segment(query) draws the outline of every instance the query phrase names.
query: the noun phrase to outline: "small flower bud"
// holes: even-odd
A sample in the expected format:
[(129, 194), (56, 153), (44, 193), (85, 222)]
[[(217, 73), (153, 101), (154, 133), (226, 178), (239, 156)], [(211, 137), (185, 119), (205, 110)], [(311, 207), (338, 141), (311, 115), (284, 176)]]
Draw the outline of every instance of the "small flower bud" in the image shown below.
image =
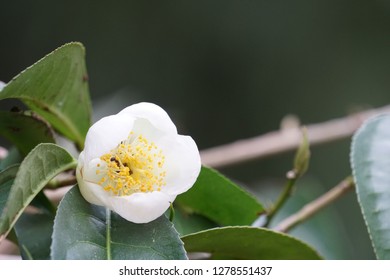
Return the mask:
[(304, 126), (302, 129), (302, 138), (301, 143), (296, 153), (294, 163), (294, 168), (293, 170), (295, 174), (295, 178), (299, 178), (305, 174), (308, 168), (310, 159), (310, 150), (308, 137), (307, 132), (307, 130)]

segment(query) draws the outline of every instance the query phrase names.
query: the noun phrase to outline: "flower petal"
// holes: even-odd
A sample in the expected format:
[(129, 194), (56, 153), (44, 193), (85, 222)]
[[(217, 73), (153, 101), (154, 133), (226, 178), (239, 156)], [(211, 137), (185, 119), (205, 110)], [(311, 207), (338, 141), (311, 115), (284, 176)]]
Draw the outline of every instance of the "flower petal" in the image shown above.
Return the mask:
[[(104, 176), (103, 172), (99, 172), (102, 170), (107, 167), (107, 163), (103, 161), (99, 158), (95, 158), (90, 161), (89, 162), (84, 164), (86, 166), (83, 170), (83, 178), (85, 181), (97, 184)], [(100, 167), (97, 166), (100, 165)]]
[(85, 161), (88, 162), (94, 158), (98, 158), (103, 155), (107, 153), (112, 149), (116, 147), (121, 141), (126, 140), (129, 134), (133, 127), (134, 123), (134, 119), (129, 115), (117, 115), (113, 115), (103, 118), (91, 126), (87, 134), (85, 144)]
[(176, 196), (170, 196), (162, 192), (151, 192), (149, 193), (135, 193), (129, 196), (113, 196), (109, 198), (109, 203), (108, 207), (115, 212), (125, 219), (131, 222), (138, 223), (147, 223), (154, 220), (163, 215), (165, 211), (169, 208), (171, 202), (173, 202)]
[(107, 197), (106, 193), (101, 186), (90, 182), (85, 181), (80, 183), (79, 184), (79, 189), (84, 199), (90, 203), (101, 206), (105, 206), (108, 204), (107, 203), (105, 199)]
[(81, 193), (86, 200), (91, 203), (98, 205), (103, 206), (107, 204), (107, 199), (108, 193), (104, 191), (101, 186), (89, 181), (85, 179), (85, 172), (89, 172), (89, 167), (84, 165), (84, 152), (81, 152), (79, 156), (77, 169), (76, 170), (76, 176), (79, 188)]
[(198, 149), (193, 139), (189, 136), (177, 135), (173, 142), (171, 142), (172, 148), (164, 147), (164, 153), (166, 157), (165, 166), (166, 170), (168, 170), (165, 180), (167, 185), (162, 188), (163, 191), (170, 195), (177, 195), (183, 193), (193, 186), (200, 172), (201, 165), (201, 161)]
[(169, 116), (162, 108), (157, 105), (151, 103), (143, 102), (141, 103), (135, 104), (128, 107), (119, 112), (118, 115), (130, 115), (137, 118), (144, 119), (148, 120), (155, 128), (166, 133), (177, 133), (176, 127)]

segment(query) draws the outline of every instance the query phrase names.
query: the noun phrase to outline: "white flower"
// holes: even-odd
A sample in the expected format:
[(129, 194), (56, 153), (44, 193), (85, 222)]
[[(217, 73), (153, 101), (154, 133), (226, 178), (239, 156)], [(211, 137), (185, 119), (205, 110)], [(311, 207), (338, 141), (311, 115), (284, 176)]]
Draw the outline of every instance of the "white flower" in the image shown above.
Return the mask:
[(140, 103), (128, 107), (117, 114), (103, 118), (90, 127), (86, 137), (85, 148), (80, 154), (76, 173), (79, 186), (82, 195), (90, 203), (107, 207), (129, 221), (136, 223), (147, 223), (159, 217), (166, 211), (177, 196), (191, 188), (200, 172), (201, 163), (198, 149), (192, 138), (188, 136), (178, 135), (176, 128), (166, 112), (157, 105), (149, 103)]

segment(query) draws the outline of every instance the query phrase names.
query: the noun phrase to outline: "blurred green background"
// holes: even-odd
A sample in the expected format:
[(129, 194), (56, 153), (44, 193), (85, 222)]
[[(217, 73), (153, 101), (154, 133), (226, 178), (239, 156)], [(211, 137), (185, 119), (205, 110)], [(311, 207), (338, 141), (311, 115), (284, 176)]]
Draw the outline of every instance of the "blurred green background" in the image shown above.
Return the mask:
[[(304, 124), (319, 122), (346, 115), (354, 110), (385, 105), (389, 102), (390, 44), (390, 2), (385, 0), (363, 1), (359, 0), (295, 1), (285, 0), (261, 1), (75, 1), (1, 1), (0, 32), (0, 79), (6, 82), (25, 68), (56, 48), (69, 41), (80, 41), (86, 46), (91, 95), (94, 107), (94, 119), (117, 111), (133, 103), (141, 101), (155, 102), (165, 108), (173, 118), (182, 134), (190, 134), (202, 149), (261, 134), (278, 128), (281, 120), (287, 114), (296, 114)], [(292, 232), (318, 249), (327, 259), (368, 259), (375, 258), (354, 192), (349, 194), (324, 211)], [(282, 216), (329, 189), (350, 173), (349, 160), (349, 139), (313, 148), (311, 166), (305, 179), (301, 182), (294, 199), (290, 200)], [(268, 204), (280, 190), (285, 172), (291, 168), (293, 153), (222, 169), (223, 173), (247, 186)], [(3, 108), (9, 105), (2, 102)]]

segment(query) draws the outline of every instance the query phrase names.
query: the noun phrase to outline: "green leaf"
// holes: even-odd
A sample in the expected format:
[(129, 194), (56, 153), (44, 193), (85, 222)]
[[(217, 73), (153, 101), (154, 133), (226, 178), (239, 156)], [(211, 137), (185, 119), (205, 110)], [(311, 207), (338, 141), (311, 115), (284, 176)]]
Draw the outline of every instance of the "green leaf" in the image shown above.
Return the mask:
[(40, 118), (30, 112), (12, 112), (0, 111), (0, 134), (14, 144), (23, 155), (27, 155), (35, 146), (41, 143), (55, 143), (53, 132), (48, 124)]
[(6, 236), (12, 228), (24, 210), (34, 198), (50, 180), (61, 172), (76, 166), (76, 162), (68, 152), (62, 148), (54, 144), (44, 143), (46, 144), (40, 144), (30, 152), (22, 162), (17, 173), (9, 194), (4, 210), (2, 212), (0, 219), (0, 240)]
[(235, 226), (237, 227), (230, 227), (216, 228), (188, 235), (182, 237), (187, 252), (202, 252), (211, 253), (211, 259), (265, 259), (276, 260), (299, 259), (321, 259), (317, 252), (301, 241), (290, 236), (263, 228)]
[(199, 177), (193, 187), (188, 191), (178, 196), (175, 202), (181, 208), (190, 213), (194, 212), (200, 214), (221, 225), (250, 225), (258, 216), (264, 212), (263, 206), (257, 201), (255, 197), (251, 195), (211, 168), (202, 167)]
[(174, 225), (176, 229), (180, 234), (181, 236), (212, 228), (217, 227), (218, 225), (203, 216), (196, 214), (192, 213), (187, 213), (181, 209), (176, 207), (175, 211), (175, 215), (173, 221)]
[(23, 259), (46, 260), (50, 259), (50, 252), (51, 238), (53, 230), (54, 216), (50, 214), (46, 213), (40, 213), (32, 214), (28, 213), (24, 213), (20, 218), (15, 225), (15, 230), (21, 253)]
[(6, 204), (12, 184), (16, 176), (16, 174), (19, 168), (19, 165), (14, 165), (7, 168), (0, 172), (0, 213), (2, 213)]
[(375, 253), (379, 259), (390, 259), (390, 116), (386, 115), (372, 119), (365, 123), (357, 132), (353, 138), (351, 149), (351, 164), (356, 185), (357, 196), (371, 237)]
[(171, 222), (164, 215), (157, 219), (147, 224), (135, 224), (127, 221), (116, 214), (106, 210), (104, 207), (93, 205), (85, 201), (81, 195), (77, 186), (76, 186), (68, 192), (60, 203), (54, 225), (53, 239), (51, 255), (53, 259), (186, 259), (186, 255), (181, 241)]
[(90, 125), (91, 111), (91, 105), (87, 81), (88, 79), (85, 63), (85, 50), (81, 43), (69, 43), (57, 49), (43, 58), (11, 80), (3, 89), (0, 93), (0, 99), (11, 98), (16, 98), (20, 99), (28, 106), (44, 118), (56, 129), (61, 133), (78, 144), (79, 147), (83, 147), (85, 136)]

